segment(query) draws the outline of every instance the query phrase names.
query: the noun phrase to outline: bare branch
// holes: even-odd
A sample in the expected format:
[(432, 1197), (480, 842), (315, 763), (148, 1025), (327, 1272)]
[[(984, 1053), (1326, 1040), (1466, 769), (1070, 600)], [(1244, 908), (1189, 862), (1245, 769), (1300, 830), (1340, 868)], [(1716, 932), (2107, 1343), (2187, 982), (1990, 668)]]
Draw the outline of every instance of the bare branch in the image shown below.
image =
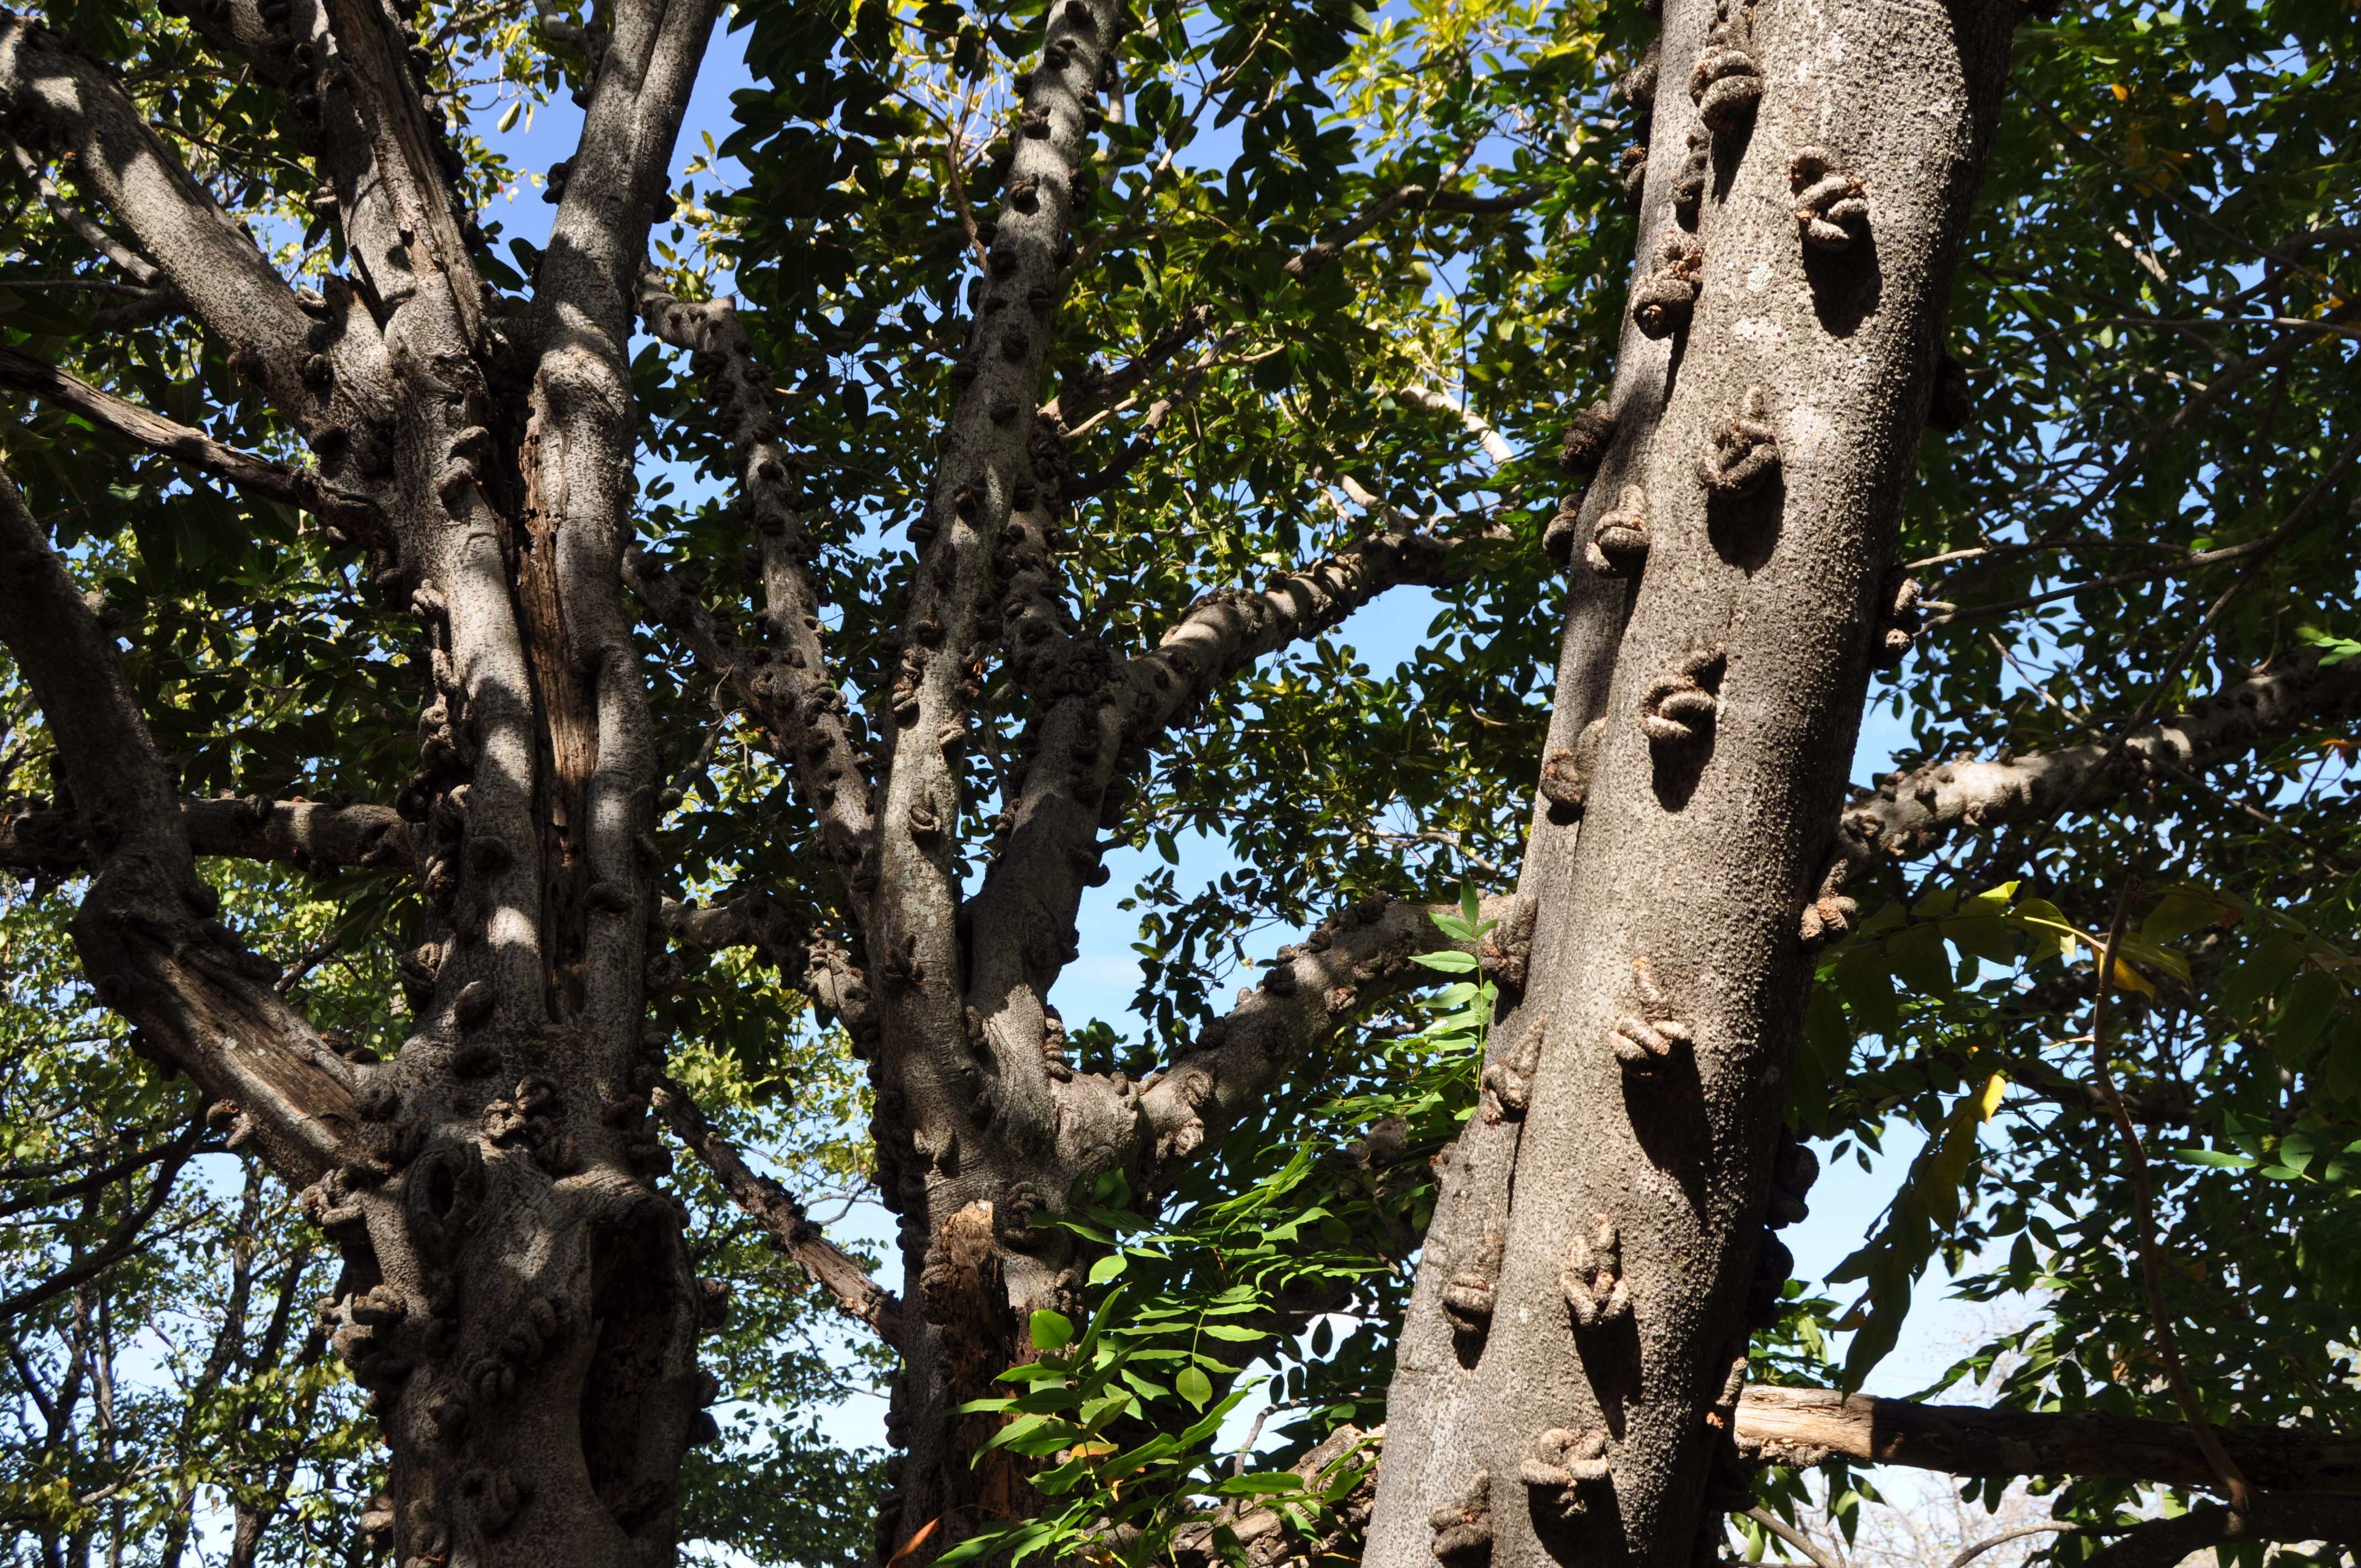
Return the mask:
[(357, 1127), (350, 1068), (272, 988), (280, 970), (214, 918), (219, 897), (197, 877), (179, 802), (107, 636), (11, 483), (0, 477), (0, 639), (17, 661), (58, 747), (58, 763), (98, 871), (71, 927), (80, 956), (101, 1002), (129, 1017), (152, 1050), (184, 1069), (213, 1099), (235, 1102), (238, 1133), (254, 1137), (290, 1185), (306, 1185), (344, 1157), (346, 1129)]
[[(1741, 1397), (1734, 1435), (1743, 1456), (1755, 1463), (1802, 1468), (1839, 1459), (1865, 1464), (1892, 1464), (1961, 1475), (2089, 1475), (2181, 1486), (2211, 1486), (2215, 1475), (2187, 1425), (2103, 1414), (2014, 1411), (1881, 1398), (1828, 1389), (1749, 1385)], [(2361, 1497), (2361, 1440), (2290, 1428), (2219, 1428), (2222, 1444), (2260, 1486), (2279, 1491)]]
[(2317, 653), (2304, 652), (2199, 701), (2186, 714), (2143, 728), (2126, 738), (2111, 763), (2109, 745), (2096, 741), (2061, 751), (1985, 762), (1964, 760), (1935, 764), (1883, 782), (1876, 795), (1845, 808), (1838, 850), (1856, 874), (1881, 852), (1898, 860), (1916, 855), (1953, 832), (2037, 818), (2072, 801), (2086, 808), (2103, 805), (2159, 773), (2197, 773), (2284, 740), (2307, 723), (2336, 720), (2361, 709), (2361, 659), (2326, 665)]
[(1444, 414), (1458, 421), (1467, 433), (1476, 436), (1495, 466), (1513, 461), (1516, 454), (1494, 427), (1458, 400), (1436, 389), (1419, 384), (1410, 384), (1396, 389), (1394, 396), (1405, 402), (1427, 411)]
[(791, 1256), (814, 1282), (828, 1291), (840, 1310), (873, 1330), (887, 1345), (899, 1346), (903, 1336), (902, 1305), (898, 1298), (870, 1278), (858, 1262), (827, 1240), (819, 1226), (808, 1220), (800, 1201), (774, 1180), (753, 1171), (731, 1142), (717, 1134), (681, 1086), (665, 1080), (652, 1093), (652, 1107), (676, 1136), (706, 1164), (740, 1208), (762, 1225), (778, 1249)]
[(2062, 599), (2072, 599), (2106, 589), (2236, 562), (2252, 562), (2269, 555), (2288, 542), (2361, 455), (2361, 434), (2345, 444), (2321, 477), (2273, 532), (2236, 545), (2193, 553), (2178, 560), (2113, 575), (2087, 583), (2004, 602), (1950, 609), (1929, 620), (1929, 629), (1959, 620), (2006, 613)]
[(1101, 372), (1090, 367), (1066, 378), (1059, 395), (1039, 411), (1044, 419), (1053, 419), (1071, 430), (1082, 425), (1093, 411), (1118, 402), (1210, 326), (1216, 314), (1211, 305), (1200, 304), (1155, 336), (1133, 358), (1113, 372)]
[(1764, 1508), (1757, 1507), (1744, 1510), (1743, 1516), (1803, 1553), (1817, 1568), (1844, 1568), (1841, 1559), (1817, 1543), (1806, 1533), (1790, 1525)]
[[(275, 861), (308, 871), (356, 865), (410, 874), (416, 867), (410, 828), (391, 808), (369, 805), (340, 806), (302, 800), (281, 801), (254, 797), (182, 801), (181, 809), (183, 829), (192, 854)], [(91, 870), (93, 861), (79, 815), (70, 810), (16, 801), (0, 803), (0, 867), (21, 873), (65, 876)]]
[(0, 1324), (8, 1323), (19, 1315), (116, 1266), (141, 1245), (145, 1226), (161, 1206), (180, 1171), (197, 1151), (206, 1126), (202, 1117), (194, 1117), (162, 1157), (162, 1168), (156, 1173), (144, 1198), (100, 1247), (49, 1277), (0, 1299)]
[(5, 137), (12, 159), (35, 190), (53, 217), (143, 287), (158, 284), (161, 275), (154, 264), (109, 235), (99, 224), (66, 201), (43, 167), (21, 143)]
[(1535, 186), (1486, 198), (1455, 192), (1433, 192), (1420, 184), (1406, 184), (1378, 195), (1336, 230), (1304, 249), (1284, 265), (1283, 270), (1291, 277), (1304, 279), (1333, 262), (1344, 248), (1399, 211), (1430, 211), (1473, 216), (1497, 215), (1521, 210), (1550, 195), (1555, 187)]
[(822, 595), (808, 565), (814, 549), (793, 494), (794, 477), (750, 341), (730, 302), (685, 302), (669, 294), (653, 272), (642, 274), (637, 302), (649, 331), (666, 342), (691, 350), (737, 469), (739, 510), (753, 524), (763, 559), (768, 648), (737, 646), (683, 590), (633, 562), (631, 579), (644, 604), (687, 640), (708, 667), (725, 676), (734, 695), (763, 729), (820, 819), (824, 851), (849, 875), (863, 856), (873, 828), (873, 804), (859, 752), (838, 686), (829, 674), (818, 617)]
[(2052, 1533), (2067, 1535), (2095, 1532), (2086, 1531), (2081, 1527), (2056, 1521), (2046, 1521), (2003, 1532), (1970, 1545), (1952, 1559), (1949, 1568), (1963, 1568), (1976, 1558), (2008, 1542), (2038, 1534)]
[(55, 402), (133, 442), (224, 479), (243, 491), (313, 512), (335, 524), (374, 534), (380, 527), (380, 516), (372, 501), (331, 487), (313, 467), (295, 468), (226, 445), (200, 430), (179, 423), (15, 350), (0, 348), (0, 385)]

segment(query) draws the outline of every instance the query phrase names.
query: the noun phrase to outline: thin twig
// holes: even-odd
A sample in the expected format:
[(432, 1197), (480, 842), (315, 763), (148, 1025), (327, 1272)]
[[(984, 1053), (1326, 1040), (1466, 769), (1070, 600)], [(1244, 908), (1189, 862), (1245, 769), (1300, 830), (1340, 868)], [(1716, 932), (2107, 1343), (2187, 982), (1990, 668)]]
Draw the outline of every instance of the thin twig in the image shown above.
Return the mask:
[(1841, 1559), (1813, 1541), (1809, 1536), (1791, 1526), (1765, 1508), (1757, 1507), (1746, 1509), (1742, 1516), (1801, 1552), (1818, 1568), (1846, 1568)]
[(2071, 1535), (2100, 1533), (2086, 1527), (2054, 1521), (2046, 1521), (2004, 1532), (1967, 1547), (1951, 1561), (1948, 1568), (1962, 1568), (1980, 1555), (2009, 1541), (2041, 1533), (2055, 1533)]
[(1930, 624), (1935, 627), (1961, 620), (2010, 612), (2107, 589), (2233, 562), (2250, 561), (2270, 554), (2285, 543), (2361, 454), (2361, 434), (2346, 443), (2322, 477), (2307, 491), (2279, 527), (2268, 534), (2237, 545), (2193, 554), (2180, 560), (2113, 575), (2100, 579), (2014, 600), (1957, 609), (1936, 618)]
[(2107, 1097), (2125, 1145), (2127, 1169), (2140, 1206), (2138, 1237), (2141, 1270), (2158, 1351), (2194, 1441), (2228, 1495), (2232, 1538), (2242, 1536), (2253, 1505), (2251, 1486), (2244, 1472), (2225, 1451), (2189, 1378), (2163, 1298), (2153, 1189), (2142, 1141), (2115, 1086), (2106, 1044), (2108, 1003), (2114, 984), (2118, 950), (2131, 907), (2141, 888), (2137, 870), (2128, 867), (2099, 964), (2092, 1027), (2092, 1057), (2095, 1074)]

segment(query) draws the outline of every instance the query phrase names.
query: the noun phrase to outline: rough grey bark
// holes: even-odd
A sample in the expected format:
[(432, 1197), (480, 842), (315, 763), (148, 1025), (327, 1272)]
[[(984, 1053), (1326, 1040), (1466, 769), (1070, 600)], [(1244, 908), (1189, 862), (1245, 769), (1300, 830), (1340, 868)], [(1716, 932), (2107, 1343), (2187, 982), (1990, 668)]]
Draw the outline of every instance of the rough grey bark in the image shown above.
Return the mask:
[[(182, 803), (144, 727), (102, 626), (15, 497), (0, 488), (0, 628), (39, 700), (71, 792), (63, 838), (95, 873), (74, 931), (98, 993), (137, 1025), (137, 1047), (195, 1078), (236, 1147), (252, 1146), (288, 1181), (346, 1263), (318, 1326), (353, 1369), (390, 1444), (390, 1492), (363, 1516), (372, 1540), (403, 1563), (623, 1565), (669, 1562), (676, 1468), (715, 1389), (695, 1363), (708, 1298), (692, 1275), (646, 1109), (664, 1040), (642, 1034), (646, 996), (666, 975), (648, 959), (667, 931), (646, 834), (655, 820), (654, 750), (620, 593), (634, 437), (627, 356), (637, 271), (679, 121), (715, 14), (709, 0), (620, 5), (588, 97), (581, 149), (530, 301), (500, 312), (478, 274), (401, 27), (359, 0), (296, 0), (281, 15), (209, 5), (192, 22), (289, 96), (354, 269), (300, 293), (190, 177), (95, 60), (30, 21), (0, 17), (0, 112), (30, 148), (66, 158), (154, 270), (313, 448), (317, 470), (267, 465), (30, 361), (9, 360), (0, 378), (249, 490), (303, 506), (370, 551), (372, 588), (418, 618), (432, 643), (432, 685), (420, 695), (421, 768), (388, 812), (266, 802)], [(413, 1031), (389, 1060), (313, 1028), (273, 989), (279, 974), (216, 921), (192, 852), (398, 865), (419, 876), (431, 934), (403, 970)]]
[[(1719, 1450), (1726, 1484), (1732, 1363), (1742, 1354), (1782, 1102), (1810, 972), (1801, 916), (1821, 883), (1872, 650), (1882, 645), (1895, 515), (1928, 395), (1950, 273), (1998, 100), (2014, 5), (1817, 4), (1727, 7), (1670, 0), (1648, 144), (1633, 326), (1670, 352), (1627, 354), (1618, 388), (1669, 380), (1660, 418), (1628, 430), (1565, 543), (1573, 567), (1638, 574), (1602, 724), (1578, 731), (1550, 785), (1583, 802), (1579, 837), (1540, 841), (1533, 964), (1521, 1018), (1500, 1031), (1504, 1049), (1532, 1052), (1510, 1168), (1432, 1228), (1396, 1390), (1368, 1561), (1381, 1568), (1483, 1561), (1684, 1563), (1720, 1541), (1705, 1499)], [(1470, 1275), (1467, 1312), (1446, 1343), (1434, 1305), (1456, 1277)], [(1455, 1164), (1465, 1169), (1499, 1133), (1477, 1124)]]

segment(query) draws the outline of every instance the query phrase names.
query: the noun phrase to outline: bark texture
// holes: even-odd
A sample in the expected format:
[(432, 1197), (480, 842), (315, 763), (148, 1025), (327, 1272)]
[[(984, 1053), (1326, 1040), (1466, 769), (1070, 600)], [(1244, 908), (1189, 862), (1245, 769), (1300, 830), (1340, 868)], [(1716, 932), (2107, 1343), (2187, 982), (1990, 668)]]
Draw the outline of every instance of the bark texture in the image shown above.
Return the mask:
[[(1499, 1030), (1505, 1048), (1531, 1052), (1522, 1124), (1489, 1200), (1438, 1206), (1402, 1356), (1368, 1560), (1381, 1568), (1420, 1568), (1441, 1548), (1453, 1563), (1682, 1563), (1719, 1549), (1719, 1509), (1743, 1505), (1730, 1428), (1758, 1265), (1781, 1109), (1810, 971), (1800, 924), (1826, 870), (1870, 662), (1887, 630), (1894, 521), (1929, 393), (1950, 275), (2000, 95), (2015, 6), (1817, 4), (1719, 7), (1674, 0), (1666, 7), (1650, 129), (1633, 325), (1651, 344), (1619, 368), (1619, 388), (1666, 383), (1661, 416), (1613, 437), (1638, 446), (1607, 466), (1569, 531), (1571, 568), (1637, 575), (1601, 725), (1581, 727), (1557, 770), (1584, 815), (1576, 839), (1539, 839), (1533, 961), (1521, 1020)], [(1488, 1317), (1444, 1340), (1432, 1304), (1457, 1273), (1479, 1272), (1500, 1245)], [(1865, 215), (1822, 189), (1832, 168), (1867, 192)], [(1477, 1125), (1454, 1166), (1478, 1171), (1494, 1132)]]
[[(635, 278), (679, 120), (715, 15), (709, 0), (620, 4), (587, 100), (582, 146), (529, 302), (498, 302), (478, 275), (404, 24), (357, 0), (296, 0), (267, 14), (214, 6), (192, 21), (288, 97), (352, 269), (299, 293), (179, 163), (97, 60), (32, 22), (0, 15), (0, 108), (16, 137), (63, 159), (200, 323), (313, 449), (317, 469), (265, 463), (18, 356), (0, 364), (0, 378), (251, 493), (313, 510), (335, 538), (368, 547), (371, 588), (416, 618), (432, 647), (419, 704), (420, 766), (389, 809), (261, 801), (183, 802), (143, 724), (106, 630), (5, 484), (0, 484), (0, 627), (55, 735), (70, 796), (9, 813), (6, 837), (49, 872), (94, 872), (74, 936), (98, 994), (137, 1025), (136, 1047), (195, 1078), (232, 1145), (268, 1158), (345, 1260), (342, 1280), (317, 1306), (320, 1331), (349, 1365), (390, 1445), (390, 1490), (363, 1515), (370, 1543), (411, 1568), (662, 1564), (673, 1557), (673, 1497), (683, 1449), (714, 1431), (695, 1349), (710, 1301), (689, 1268), (677, 1205), (654, 1185), (669, 1163), (644, 1120), (665, 1039), (644, 1033), (645, 1000), (666, 981), (654, 855), (655, 754), (620, 593), (635, 432), (627, 357)], [(245, 949), (196, 872), (195, 853), (400, 868), (418, 877), (430, 936), (402, 967), (411, 1033), (388, 1058), (313, 1027), (274, 988), (277, 967)]]

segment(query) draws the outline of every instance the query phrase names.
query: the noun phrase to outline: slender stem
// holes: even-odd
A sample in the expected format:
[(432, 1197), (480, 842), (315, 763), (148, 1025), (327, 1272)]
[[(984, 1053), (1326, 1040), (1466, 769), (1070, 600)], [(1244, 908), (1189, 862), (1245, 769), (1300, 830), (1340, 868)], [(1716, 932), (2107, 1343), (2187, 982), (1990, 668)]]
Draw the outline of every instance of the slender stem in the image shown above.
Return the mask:
[(2243, 1536), (2253, 1507), (2252, 1488), (2245, 1474), (2224, 1447), (2188, 1376), (2163, 1296), (2156, 1208), (2148, 1165), (2137, 1130), (2115, 1086), (2106, 1046), (2107, 1015), (2120, 943), (2131, 906), (2141, 890), (2137, 870), (2128, 868), (2098, 967), (2098, 987), (2092, 1030), (2093, 1067), (2126, 1148), (2126, 1168), (2140, 1206), (2138, 1234), (2140, 1263), (2147, 1301), (2159, 1355), (2194, 1441), (2228, 1496), (2232, 1538)]

